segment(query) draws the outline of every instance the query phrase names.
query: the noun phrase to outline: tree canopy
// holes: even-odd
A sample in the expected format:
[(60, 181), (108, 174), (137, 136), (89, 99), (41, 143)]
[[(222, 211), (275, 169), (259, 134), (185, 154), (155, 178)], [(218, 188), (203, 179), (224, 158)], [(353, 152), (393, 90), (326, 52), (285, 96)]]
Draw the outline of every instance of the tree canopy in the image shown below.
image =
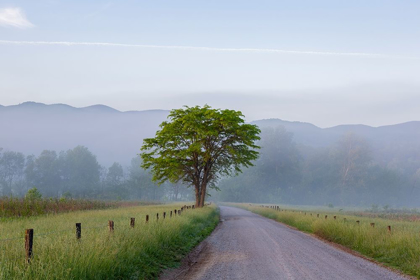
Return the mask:
[(254, 143), (260, 139), (259, 135), (260, 131), (257, 125), (245, 124), (241, 111), (214, 109), (206, 105), (202, 107), (198, 106), (172, 110), (168, 116), (169, 120), (162, 123), (154, 138), (147, 138), (143, 140), (142, 153), (140, 154), (143, 160), (142, 167), (146, 169), (151, 169), (153, 176), (153, 180), (160, 184), (166, 181), (175, 182), (181, 181), (195, 188), (196, 207), (203, 207), (208, 188), (215, 188), (217, 180), (222, 176), (238, 175), (242, 167), (253, 166), (252, 161), (258, 158), (258, 146)]

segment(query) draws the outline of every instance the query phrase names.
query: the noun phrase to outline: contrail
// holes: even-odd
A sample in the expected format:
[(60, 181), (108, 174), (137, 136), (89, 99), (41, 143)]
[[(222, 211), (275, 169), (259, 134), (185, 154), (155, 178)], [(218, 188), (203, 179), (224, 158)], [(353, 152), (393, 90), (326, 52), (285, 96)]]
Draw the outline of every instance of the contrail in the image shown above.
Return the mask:
[(182, 46), (151, 45), (135, 44), (112, 43), (100, 42), (77, 42), (55, 41), (16, 41), (0, 40), (0, 45), (45, 45), (68, 46), (92, 46), (115, 47), (141, 48), (158, 49), (186, 50), (195, 51), (227, 52), (261, 53), (297, 54), (308, 55), (338, 56), (349, 56), (370, 57), (402, 59), (420, 60), (420, 57), (411, 57), (405, 56), (374, 53), (346, 52), (333, 52), (311, 51), (301, 51), (277, 49), (253, 48), (228, 48), (206, 47)]

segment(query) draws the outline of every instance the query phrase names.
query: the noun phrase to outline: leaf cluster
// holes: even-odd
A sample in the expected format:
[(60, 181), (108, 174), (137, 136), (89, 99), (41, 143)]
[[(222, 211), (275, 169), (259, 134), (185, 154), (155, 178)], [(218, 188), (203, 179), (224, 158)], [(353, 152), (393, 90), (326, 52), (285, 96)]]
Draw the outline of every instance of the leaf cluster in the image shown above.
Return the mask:
[(237, 175), (243, 167), (253, 166), (252, 161), (258, 158), (258, 147), (254, 142), (260, 139), (258, 126), (245, 123), (241, 111), (213, 109), (207, 105), (203, 107), (198, 106), (172, 110), (168, 116), (169, 120), (162, 123), (154, 138), (144, 139), (141, 156), (143, 161), (142, 168), (151, 169), (153, 174), (153, 180), (160, 184), (166, 181), (176, 182), (182, 181), (191, 185), (195, 185), (205, 182), (212, 188), (220, 176)]

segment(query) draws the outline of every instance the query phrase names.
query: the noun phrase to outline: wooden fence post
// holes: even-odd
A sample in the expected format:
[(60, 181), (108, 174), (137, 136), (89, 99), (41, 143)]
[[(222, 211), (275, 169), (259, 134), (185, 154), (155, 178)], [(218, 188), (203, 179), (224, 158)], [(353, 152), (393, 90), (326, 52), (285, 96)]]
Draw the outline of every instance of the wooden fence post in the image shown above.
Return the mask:
[(176, 217), (177, 214), (177, 210), (175, 208), (174, 213)]
[(146, 224), (149, 220), (149, 215), (146, 215)]
[(391, 226), (389, 225), (386, 227), (388, 228), (388, 232), (391, 233)]
[(110, 220), (109, 219), (108, 226), (109, 226), (109, 230), (112, 234), (114, 231), (114, 221)]
[(33, 240), (34, 230), (32, 229), (26, 229), (25, 232), (25, 244), (26, 258), (26, 262), (29, 264), (31, 261), (33, 249)]
[(170, 211), (170, 218), (172, 218), (172, 211)]
[(166, 212), (163, 212), (163, 218), (164, 220), (166, 216)]
[(370, 223), (371, 227), (375, 228), (373, 227), (375, 227), (375, 223)]
[(360, 225), (360, 221), (358, 220), (355, 222), (359, 225)]
[(325, 219), (327, 219), (328, 215), (325, 215)]
[(77, 240), (81, 239), (81, 223), (76, 223), (76, 239), (79, 239)]
[(336, 216), (332, 217), (335, 219), (333, 220), (336, 220)]
[(159, 220), (159, 213), (157, 213), (156, 216), (157, 220)]
[(130, 220), (130, 224), (131, 228), (134, 228), (135, 226), (135, 218), (131, 218)]

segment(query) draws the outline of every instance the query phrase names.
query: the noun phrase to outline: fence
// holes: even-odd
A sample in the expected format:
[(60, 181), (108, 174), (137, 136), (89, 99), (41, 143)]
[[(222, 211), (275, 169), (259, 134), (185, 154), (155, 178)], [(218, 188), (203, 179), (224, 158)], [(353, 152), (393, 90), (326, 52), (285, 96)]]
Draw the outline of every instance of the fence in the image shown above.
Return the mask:
[[(272, 205), (266, 206), (268, 205), (260, 205), (260, 207), (269, 208), (277, 211), (292, 212), (298, 212), (295, 210), (281, 209), (280, 206)], [(389, 233), (393, 232), (390, 230), (392, 229), (391, 225), (388, 225), (386, 228)], [(370, 225), (373, 228), (375, 228), (375, 223), (371, 222)], [(356, 220), (356, 224), (359, 225), (360, 225), (360, 220)], [(326, 220), (328, 219), (328, 215), (323, 216)], [(335, 220), (337, 220), (337, 216), (333, 216), (334, 221)], [(317, 218), (321, 217), (320, 216), (319, 212), (318, 214), (317, 212)], [(347, 219), (345, 218), (342, 219), (344, 220), (342, 221), (347, 222)], [(302, 213), (302, 211), (299, 211), (299, 213)], [(304, 212), (304, 215), (306, 215), (306, 212)], [(312, 216), (312, 213), (310, 213), (310, 216)], [(251, 203), (250, 205), (252, 206)]]
[[(45, 236), (62, 232), (68, 232), (68, 230), (49, 232), (41, 234), (35, 234), (34, 229), (25, 229), (24, 242), (25, 255), (25, 259), (26, 263), (30, 264), (31, 260), (33, 257), (33, 251), (34, 238), (38, 236)], [(174, 216), (181, 215), (185, 210), (190, 209), (195, 209), (194, 205), (188, 206), (190, 205), (185, 205), (179, 209), (175, 209), (168, 212), (171, 219)], [(82, 223), (75, 223), (75, 238), (80, 241), (82, 237)], [(107, 227), (111, 235), (115, 229), (115, 225), (113, 220), (109, 220), (107, 226), (102, 225), (102, 226), (93, 227), (89, 227), (89, 229), (96, 228), (103, 228)], [(129, 224), (130, 228), (134, 228), (136, 224), (136, 218), (132, 216), (129, 220)], [(6, 239), (0, 239), (0, 242), (5, 242), (9, 241), (18, 240), (22, 238), (8, 238)], [(149, 215), (145, 215), (145, 223), (147, 224), (149, 221)], [(162, 220), (165, 220), (167, 216), (165, 211), (164, 213), (163, 211)], [(159, 219), (159, 213), (156, 213), (156, 221), (160, 220)], [(212, 203), (208, 203), (204, 205), (207, 206)]]

